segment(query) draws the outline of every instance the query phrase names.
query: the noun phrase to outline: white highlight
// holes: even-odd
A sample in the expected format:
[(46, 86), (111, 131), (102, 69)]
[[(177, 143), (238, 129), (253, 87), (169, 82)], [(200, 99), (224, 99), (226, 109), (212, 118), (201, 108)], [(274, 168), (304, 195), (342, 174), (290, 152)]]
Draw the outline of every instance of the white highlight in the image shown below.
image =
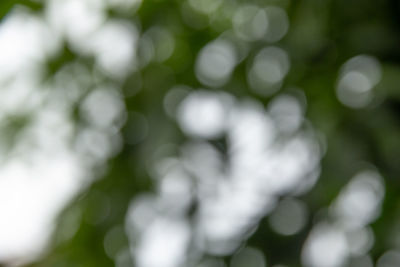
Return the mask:
[(303, 251), (302, 258), (303, 264), (308, 267), (340, 267), (346, 260), (348, 256), (348, 247), (345, 235), (340, 230), (335, 227), (331, 225), (325, 224), (320, 224), (313, 228), (313, 229), (305, 244), (305, 247)]
[(283, 49), (276, 47), (268, 47), (261, 50), (255, 57), (252, 63), (248, 72), (247, 79), (249, 84), (254, 91), (255, 92), (261, 95), (267, 96), (273, 93), (280, 88), (281, 83), (284, 78), (287, 74), (290, 67), (290, 63), (289, 58), (287, 54)]
[(229, 97), (223, 94), (219, 95), (213, 94), (211, 92), (203, 91), (198, 91), (186, 97), (178, 110), (178, 120), (181, 125), (183, 131), (190, 135), (206, 138), (216, 137), (221, 134), (225, 127), (227, 121), (229, 108)]
[(219, 87), (227, 83), (230, 78), (234, 68), (237, 62), (237, 57), (235, 49), (233, 45), (229, 41), (220, 39), (213, 41), (208, 44), (202, 49), (198, 55), (196, 62), (195, 68), (196, 76), (201, 83), (208, 86), (215, 87)]
[(361, 108), (370, 104), (373, 99), (373, 89), (379, 82), (381, 78), (381, 67), (379, 61), (373, 57), (365, 55), (361, 55), (353, 58), (346, 62), (341, 69), (341, 70), (336, 89), (337, 96), (340, 102), (345, 105), (352, 108)]

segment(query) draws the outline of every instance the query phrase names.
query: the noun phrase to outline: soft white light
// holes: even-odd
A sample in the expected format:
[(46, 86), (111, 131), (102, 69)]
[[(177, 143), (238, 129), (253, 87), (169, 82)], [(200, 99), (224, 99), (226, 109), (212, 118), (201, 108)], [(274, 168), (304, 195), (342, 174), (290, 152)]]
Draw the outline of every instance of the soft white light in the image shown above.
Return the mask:
[(126, 229), (128, 233), (128, 237), (135, 238), (136, 234), (135, 229), (141, 232), (145, 230), (152, 222), (156, 220), (158, 215), (156, 205), (156, 200), (154, 196), (149, 194), (140, 195), (135, 198), (130, 204), (126, 216)]
[(269, 218), (270, 224), (273, 230), (280, 234), (285, 235), (293, 235), (299, 232), (304, 227), (307, 220), (307, 209), (305, 205), (301, 202), (293, 199), (286, 199), (281, 201)]
[[(141, 209), (144, 217), (152, 221), (156, 219), (158, 214), (159, 218), (167, 219), (179, 216), (196, 198), (196, 206), (192, 233), (194, 238), (192, 246), (185, 248), (196, 254), (206, 253), (211, 255), (226, 256), (236, 251), (247, 237), (255, 231), (260, 220), (275, 208), (279, 196), (289, 193), (299, 194), (312, 187), (318, 177), (319, 148), (312, 135), (297, 129), (292, 129), (294, 135), (278, 136), (276, 126), (284, 122), (286, 116), (278, 116), (280, 109), (272, 108), (275, 117), (273, 119), (260, 102), (248, 100), (238, 103), (228, 94), (202, 90), (191, 92), (187, 87), (165, 100), (166, 110), (174, 114), (173, 104), (176, 100), (187, 94), (178, 108), (177, 118), (180, 127), (190, 140), (177, 149), (174, 145), (172, 150), (179, 153), (177, 157), (167, 153), (165, 160), (159, 158), (151, 173), (158, 182), (158, 190), (153, 207), (147, 208), (153, 215), (147, 216), (145, 207)], [(302, 205), (292, 199), (285, 207), (277, 210), (286, 210), (274, 218), (285, 222), (280, 225), (282, 234), (294, 234), (301, 230), (306, 221), (306, 213)], [(140, 213), (131, 218), (136, 218), (131, 231), (142, 238), (146, 238), (143, 233), (149, 226), (140, 219)], [(226, 143), (217, 143), (221, 136), (227, 136)], [(137, 249), (137, 243), (133, 239), (132, 244), (133, 249)], [(253, 264), (264, 264), (261, 260)], [(217, 145), (207, 139), (214, 139)], [(179, 197), (180, 202), (173, 201)], [(129, 220), (127, 226), (129, 230)]]
[(369, 228), (358, 228), (360, 229), (355, 229), (347, 233), (347, 237), (350, 251), (353, 255), (363, 255), (367, 253), (371, 248), (374, 243), (374, 236), (373, 231)]
[(378, 259), (376, 267), (396, 267), (400, 265), (400, 252), (396, 250), (391, 250), (386, 252)]
[(292, 133), (296, 131), (301, 125), (303, 121), (303, 108), (299, 102), (294, 96), (288, 95), (280, 95), (272, 100), (269, 104), (268, 107), (269, 112), (275, 123), (277, 127), (281, 132), (288, 133)]
[(222, 40), (216, 40), (211, 42), (204, 47), (197, 56), (195, 68), (196, 76), (201, 83), (208, 86), (215, 87), (219, 87), (225, 84), (230, 78), (234, 68), (237, 62), (237, 57), (235, 49), (233, 45), (229, 41), (220, 39)]
[(304, 246), (302, 256), (302, 261), (305, 266), (310, 267), (340, 267), (347, 260), (348, 254), (348, 247), (346, 239), (344, 233), (335, 227), (327, 224), (319, 224), (313, 228)]
[(333, 211), (342, 225), (348, 228), (362, 227), (371, 222), (379, 215), (380, 209), (380, 205), (384, 195), (384, 187), (381, 181), (381, 179), (378, 173), (371, 171), (364, 171), (357, 174), (345, 188), (341, 192), (333, 207)]
[(282, 81), (288, 72), (290, 67), (290, 63), (289, 58), (287, 54), (283, 49), (276, 47), (268, 47), (261, 50), (255, 57), (252, 63), (248, 72), (247, 78), (250, 85), (253, 90), (257, 93), (261, 95), (269, 95), (279, 89)]
[(88, 53), (93, 52), (96, 58), (98, 65), (108, 74), (118, 78), (123, 77), (133, 69), (137, 42), (137, 30), (132, 24), (124, 21), (115, 21), (109, 20), (90, 37), (90, 41), (87, 48)]
[(264, 39), (269, 42), (276, 42), (280, 40), (285, 36), (288, 31), (289, 27), (289, 19), (287, 15), (285, 10), (279, 7), (270, 6), (265, 9), (266, 14), (268, 18), (269, 26)]
[(106, 18), (103, 8), (102, 1), (74, 0), (51, 0), (46, 4), (45, 11), (45, 16), (48, 23), (56, 36), (65, 36), (70, 45), (78, 52), (83, 48), (87, 47), (87, 44), (90, 39), (91, 34), (99, 28)]
[(184, 261), (186, 253), (186, 247), (189, 240), (189, 236), (190, 232), (188, 226), (182, 221), (159, 219), (149, 226), (149, 227), (144, 233), (138, 247), (134, 251), (134, 257), (138, 267), (173, 267), (180, 266)]
[(59, 47), (60, 43), (58, 38), (54, 36), (49, 28), (43, 20), (26, 12), (15, 9), (3, 19), (0, 25), (0, 81), (11, 78), (15, 75), (22, 76), (28, 76), (32, 73), (36, 76), (41, 67), (37, 64), (43, 62), (47, 57), (55, 53)]
[(115, 90), (107, 88), (100, 88), (91, 92), (84, 100), (82, 104), (81, 109), (83, 117), (87, 120), (87, 122), (101, 128), (108, 128), (117, 125), (118, 121), (124, 113), (124, 105), (120, 95)]
[(60, 209), (81, 189), (84, 179), (85, 170), (73, 150), (68, 146), (72, 134), (71, 122), (63, 111), (44, 106), (41, 111), (32, 118), (32, 122), (21, 135), (14, 154), (9, 156), (7, 161), (0, 166), (0, 215), (5, 219), (0, 221), (0, 260), (15, 260), (28, 261), (38, 256), (46, 246), (53, 228), (56, 217)]
[(253, 41), (258, 40), (264, 37), (267, 31), (269, 23), (268, 22), (268, 18), (266, 14), (265, 10), (262, 9), (254, 5), (245, 5), (237, 9), (232, 19), (233, 21), (233, 25), (236, 35), (243, 39), (247, 41)]
[(205, 91), (198, 91), (191, 94), (184, 99), (178, 110), (178, 121), (183, 131), (192, 136), (195, 136), (209, 138), (216, 137), (221, 134), (225, 128), (229, 106), (229, 98), (222, 94), (220, 95)]
[(367, 106), (373, 100), (373, 88), (377, 85), (381, 78), (381, 67), (378, 60), (373, 57), (365, 55), (361, 55), (352, 58), (345, 63), (341, 69), (336, 89), (336, 93), (339, 100), (343, 104), (352, 108), (361, 108)]

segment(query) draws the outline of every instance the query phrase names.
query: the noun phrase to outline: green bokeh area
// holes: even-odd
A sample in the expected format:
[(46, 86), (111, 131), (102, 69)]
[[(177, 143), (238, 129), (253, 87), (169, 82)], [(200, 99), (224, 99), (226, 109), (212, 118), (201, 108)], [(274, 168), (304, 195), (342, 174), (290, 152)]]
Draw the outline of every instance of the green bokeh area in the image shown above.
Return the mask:
[[(128, 114), (142, 114), (146, 120), (145, 126), (138, 116), (132, 115), (133, 130), (126, 123), (119, 131), (124, 140), (120, 151), (94, 170), (95, 181), (70, 202), (60, 213), (48, 248), (38, 260), (26, 265), (33, 267), (70, 267), (135, 266), (135, 259), (121, 256), (128, 253), (131, 243), (126, 234), (126, 213), (133, 198), (143, 193), (156, 191), (157, 182), (149, 176), (149, 160), (157, 149), (167, 143), (183, 144), (188, 138), (174, 120), (165, 113), (164, 100), (171, 88), (177, 85), (184, 85), (193, 90), (207, 87), (197, 78), (195, 69), (197, 55), (207, 44), (232, 28), (231, 19), (237, 6), (251, 4), (262, 7), (271, 6), (282, 8), (287, 12), (290, 26), (286, 35), (275, 43), (260, 40), (248, 41), (248, 54), (235, 68), (229, 80), (222, 85), (209, 89), (214, 92), (226, 92), (238, 99), (254, 99), (267, 106), (274, 97), (283, 93), (300, 95), (306, 104), (305, 119), (313, 126), (324, 149), (320, 164), (319, 180), (309, 192), (297, 198), (308, 206), (306, 225), (295, 235), (285, 236), (276, 232), (271, 226), (269, 215), (261, 218), (258, 226), (242, 245), (254, 248), (263, 253), (268, 267), (280, 264), (291, 267), (306, 266), (301, 259), (304, 245), (315, 224), (324, 219), (330, 220), (328, 209), (353, 176), (365, 167), (377, 170), (383, 178), (385, 190), (380, 216), (368, 225), (374, 234), (373, 245), (367, 254), (375, 265), (386, 251), (400, 249), (400, 87), (400, 4), (394, 0), (373, 1), (359, 0), (301, 0), (297, 1), (281, 0), (248, 1), (220, 0), (224, 3), (210, 14), (206, 14), (192, 10), (193, 14), (184, 12), (189, 2), (174, 0), (144, 0), (138, 10), (122, 10), (110, 8), (107, 13), (108, 19), (123, 19), (138, 25), (139, 35), (156, 26), (163, 27), (173, 34), (175, 45), (172, 54), (164, 61), (153, 61), (137, 70), (130, 71), (124, 79), (102, 75), (100, 83), (115, 84), (119, 87)], [(357, 108), (344, 104), (337, 96), (336, 90), (341, 68), (348, 60), (359, 55), (374, 56), (380, 62), (382, 77), (374, 88), (374, 99), (367, 105)], [(290, 69), (278, 92), (267, 95), (261, 95), (251, 89), (246, 78), (249, 66), (255, 54), (267, 45), (278, 46), (286, 51), (290, 57)], [(62, 67), (72, 62), (78, 62), (90, 69), (95, 68), (95, 59), (78, 53), (65, 41), (62, 52), (47, 61), (43, 84), (49, 84)], [(30, 121), (28, 115), (12, 118), (0, 128), (4, 142), (12, 151), (12, 144), (18, 143), (18, 133)], [(47, 1), (1, 1), (0, 6), (0, 15), (4, 21), (10, 12), (21, 7), (41, 16)], [(206, 254), (201, 256), (203, 261), (216, 259), (227, 266), (231, 266), (236, 253), (220, 256)], [(77, 129), (87, 123), (80, 117), (79, 102), (70, 116)], [(225, 140), (222, 138), (208, 141), (224, 150)], [(353, 258), (342, 266), (358, 267)], [(111, 246), (105, 249), (105, 238)], [(138, 51), (138, 59), (145, 53)], [(117, 254), (122, 262), (116, 263)], [(194, 216), (188, 211), (189, 220)]]

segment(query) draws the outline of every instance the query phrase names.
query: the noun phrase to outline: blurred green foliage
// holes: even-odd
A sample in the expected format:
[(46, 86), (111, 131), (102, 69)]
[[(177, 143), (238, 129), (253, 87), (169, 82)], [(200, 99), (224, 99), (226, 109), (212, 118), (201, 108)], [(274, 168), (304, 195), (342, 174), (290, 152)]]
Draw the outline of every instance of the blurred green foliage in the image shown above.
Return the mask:
[[(289, 33), (278, 43), (291, 55), (291, 68), (282, 88), (301, 88), (307, 101), (307, 117), (318, 131), (322, 133), (327, 150), (322, 160), (320, 179), (311, 192), (300, 198), (310, 206), (309, 222), (301, 233), (290, 237), (283, 237), (271, 230), (267, 220), (262, 220), (257, 230), (248, 240), (248, 244), (264, 252), (270, 266), (276, 263), (283, 263), (291, 267), (300, 266), (300, 257), (302, 246), (313, 224), (313, 219), (320, 210), (329, 205), (352, 176), (367, 162), (375, 165), (386, 181), (386, 193), (381, 216), (372, 225), (375, 235), (375, 243), (370, 256), (376, 261), (383, 252), (395, 246), (391, 239), (393, 231), (399, 231), (400, 203), (399, 193), (400, 187), (400, 82), (400, 34), (399, 5), (397, 1), (334, 0), (320, 1), (316, 0), (284, 1), (268, 0), (240, 1), (226, 0), (226, 4), (238, 2), (282, 6), (287, 10), (290, 22)], [(190, 18), (198, 27), (189, 26), (182, 15), (183, 1), (144, 0), (137, 13), (109, 10), (109, 18), (128, 19), (139, 25), (141, 33), (156, 25), (167, 27), (175, 36), (175, 48), (171, 57), (164, 62), (152, 62), (138, 72), (131, 72), (121, 85), (127, 112), (144, 114), (148, 122), (148, 135), (134, 143), (125, 143), (119, 153), (107, 162), (108, 167), (105, 173), (99, 171), (97, 180), (68, 205), (59, 216), (58, 224), (49, 249), (39, 261), (28, 266), (52, 267), (73, 266), (92, 267), (113, 266), (114, 262), (105, 252), (103, 241), (110, 229), (115, 229), (119, 236), (115, 250), (127, 248), (129, 244), (124, 232), (125, 214), (131, 200), (139, 193), (154, 190), (154, 181), (149, 178), (146, 171), (148, 160), (157, 147), (168, 142), (183, 143), (184, 135), (163, 111), (163, 98), (170, 88), (177, 84), (183, 84), (195, 88), (204, 87), (196, 78), (194, 68), (196, 56), (202, 47), (231, 27), (229, 18), (221, 15), (224, 10), (219, 10), (211, 24), (205, 23), (208, 19), (205, 14), (193, 14)], [(335, 96), (335, 88), (340, 67), (350, 58), (360, 54), (372, 54), (380, 60), (383, 70), (382, 81), (377, 85), (375, 104), (356, 110), (345, 106)], [(249, 90), (246, 80), (246, 59), (236, 67), (232, 79), (218, 90), (226, 91), (240, 98), (253, 97), (265, 104), (273, 97), (262, 97)], [(89, 67), (93, 67), (93, 59), (76, 54), (66, 42), (64, 52), (49, 62), (47, 72), (49, 79), (67, 63), (76, 60)], [(16, 5), (23, 5), (40, 13), (44, 4), (32, 1), (2, 1), (0, 5), (0, 16), (4, 17)], [(13, 118), (6, 127), (6, 136), (16, 136), (15, 131), (26, 123), (24, 118)], [(72, 115), (78, 128), (81, 123), (77, 106), (76, 113)], [(262, 47), (262, 43), (253, 42), (250, 54)], [(79, 224), (77, 232), (69, 235), (70, 224)], [(107, 207), (111, 211), (106, 218), (100, 218), (102, 210)], [(129, 129), (121, 128), (123, 136), (130, 135)], [(103, 77), (104, 81), (115, 82), (112, 77)], [(224, 261), (229, 262), (229, 256)]]

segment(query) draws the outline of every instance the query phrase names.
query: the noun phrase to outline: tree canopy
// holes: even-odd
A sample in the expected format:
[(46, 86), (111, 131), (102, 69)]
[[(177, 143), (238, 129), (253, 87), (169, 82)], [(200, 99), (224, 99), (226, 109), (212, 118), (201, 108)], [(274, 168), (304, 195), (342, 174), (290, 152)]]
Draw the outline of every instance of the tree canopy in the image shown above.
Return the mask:
[[(183, 266), (281, 267), (400, 266), (400, 180), (400, 64), (399, 5), (397, 1), (327, 0), (254, 0), (250, 1), (230, 0), (57, 0), (27, 1), (3, 1), (0, 5), (0, 82), (1, 86), (0, 143), (0, 212), (5, 213), (4, 225), (0, 224), (0, 258), (5, 266), (24, 265), (33, 267), (94, 266), (178, 267)], [(7, 233), (21, 232), (21, 241), (12, 242)], [(23, 241), (24, 235), (38, 241), (36, 246)]]

